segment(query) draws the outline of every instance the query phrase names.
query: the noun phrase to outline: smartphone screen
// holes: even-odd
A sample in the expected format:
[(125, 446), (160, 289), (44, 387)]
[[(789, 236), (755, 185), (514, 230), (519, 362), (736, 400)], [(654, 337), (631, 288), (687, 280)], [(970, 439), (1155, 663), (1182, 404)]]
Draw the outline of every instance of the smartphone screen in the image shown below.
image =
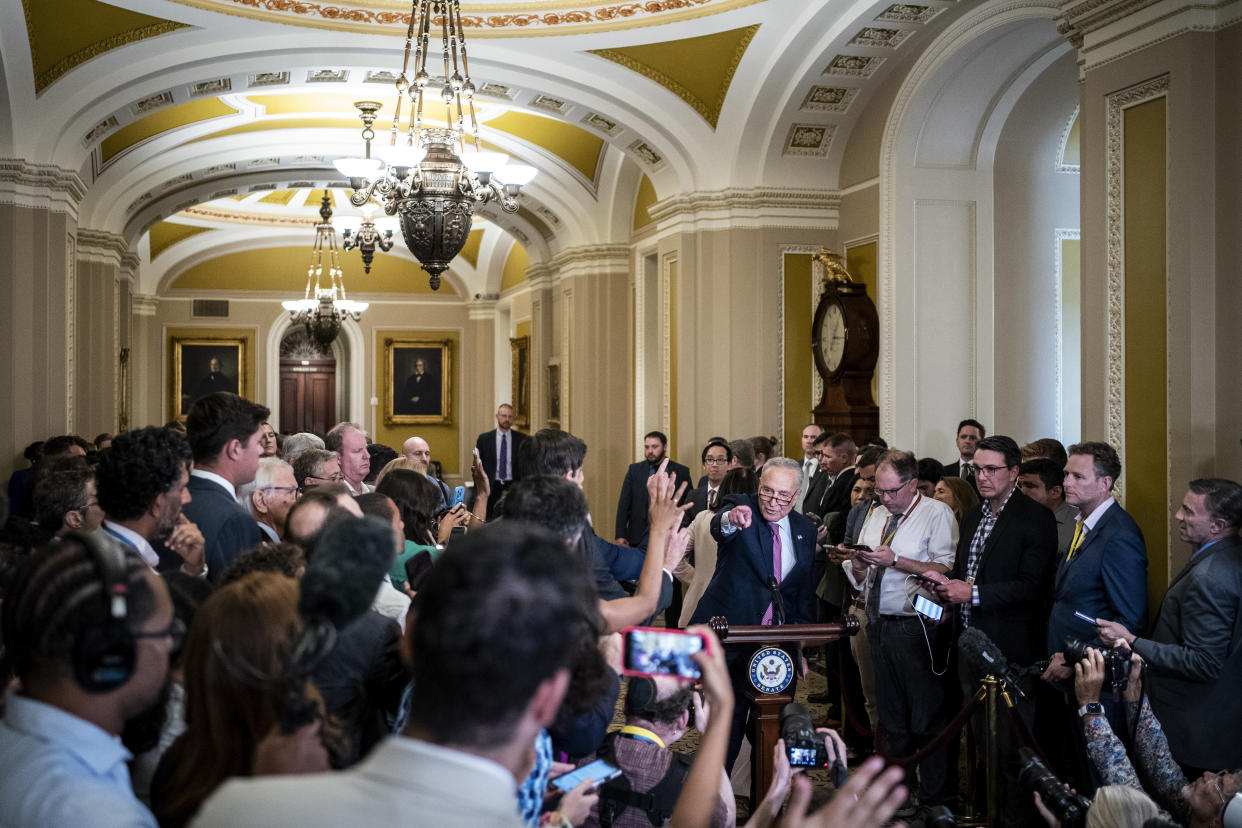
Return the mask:
[(936, 603), (921, 595), (916, 595), (914, 601), (914, 610), (930, 620), (939, 621), (943, 614), (943, 607)]
[(465, 498), (465, 486), (457, 486), (454, 490), (453, 499), (450, 508), (454, 507), (464, 502)]
[(568, 792), (585, 780), (591, 780), (597, 784), (616, 777), (621, 774), (621, 770), (609, 764), (606, 760), (599, 759), (551, 780), (553, 785), (563, 791)]
[(645, 628), (630, 628), (624, 631), (624, 673), (632, 675), (670, 675), (694, 680), (701, 676), (701, 671), (691, 656), (703, 648), (703, 639), (697, 635), (676, 630)]
[(1092, 617), (1085, 614), (1079, 611), (1075, 611), (1074, 614), (1077, 618), (1092, 625), (1096, 625), (1096, 620)]

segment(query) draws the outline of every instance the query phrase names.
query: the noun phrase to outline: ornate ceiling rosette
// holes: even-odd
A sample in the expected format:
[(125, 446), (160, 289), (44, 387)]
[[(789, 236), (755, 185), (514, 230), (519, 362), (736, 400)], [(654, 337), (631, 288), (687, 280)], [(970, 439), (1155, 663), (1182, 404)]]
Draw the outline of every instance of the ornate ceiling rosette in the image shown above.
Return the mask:
[[(548, 0), (533, 2), (520, 3), (462, 2), (462, 23), (470, 37), (520, 37), (579, 34), (677, 22), (719, 13), (754, 4), (764, 0)], [(346, 31), (380, 33), (408, 25), (408, 3), (401, 0), (374, 0), (358, 3), (335, 3), (316, 0), (170, 0), (182, 5), (265, 21)]]

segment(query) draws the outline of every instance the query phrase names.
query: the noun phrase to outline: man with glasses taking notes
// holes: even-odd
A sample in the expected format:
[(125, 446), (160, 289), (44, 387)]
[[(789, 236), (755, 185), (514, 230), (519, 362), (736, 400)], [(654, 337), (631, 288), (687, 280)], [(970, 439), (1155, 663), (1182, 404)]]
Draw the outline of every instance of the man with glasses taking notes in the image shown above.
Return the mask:
[[(871, 510), (845, 568), (848, 579), (866, 598), (866, 612), (875, 678), (878, 719), (887, 737), (886, 756), (907, 757), (928, 743), (947, 722), (946, 702), (952, 697), (950, 678), (947, 674), (948, 648), (939, 641), (941, 628), (915, 613), (912, 602), (916, 592), (929, 596), (916, 576), (928, 571), (944, 573), (953, 564), (958, 528), (952, 509), (940, 501), (922, 496), (917, 489), (917, 461), (909, 452), (889, 450), (877, 462), (875, 476), (876, 508)], [(956, 789), (946, 748), (942, 747), (918, 762), (918, 802), (925, 808), (939, 804)], [(897, 813), (905, 820), (915, 815), (912, 802)], [(915, 790), (914, 767), (907, 769), (907, 788)]]
[[(815, 597), (812, 570), (816, 533), (814, 524), (792, 509), (801, 491), (803, 471), (798, 461), (780, 457), (767, 460), (762, 469), (758, 494), (729, 495), (712, 520), (712, 534), (719, 546), (716, 573), (700, 600), (690, 623), (707, 623), (713, 616), (726, 616), (730, 626), (813, 623), (815, 619)], [(749, 682), (747, 671), (753, 649), (733, 646), (726, 651), (735, 696), (742, 699)], [(734, 713), (725, 767), (731, 768), (739, 750), (750, 709), (749, 704), (737, 704)], [(792, 695), (796, 690), (796, 682), (786, 690)]]

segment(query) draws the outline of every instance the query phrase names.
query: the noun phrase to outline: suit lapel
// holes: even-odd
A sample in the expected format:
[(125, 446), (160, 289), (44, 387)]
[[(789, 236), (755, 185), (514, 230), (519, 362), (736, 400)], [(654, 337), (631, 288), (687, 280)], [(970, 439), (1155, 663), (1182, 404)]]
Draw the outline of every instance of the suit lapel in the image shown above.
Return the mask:
[(1121, 508), (1115, 501), (1096, 523), (1094, 528), (1088, 531), (1079, 548), (1069, 560), (1062, 558), (1057, 573), (1057, 586), (1059, 587), (1069, 568), (1079, 561), (1083, 559), (1097, 541), (1114, 517), (1114, 509)]
[(758, 512), (756, 507), (755, 517), (759, 522), (758, 532), (760, 543), (761, 554), (760, 571), (766, 575), (763, 579), (766, 587), (768, 577), (775, 577), (773, 562), (773, 530), (771, 526)]

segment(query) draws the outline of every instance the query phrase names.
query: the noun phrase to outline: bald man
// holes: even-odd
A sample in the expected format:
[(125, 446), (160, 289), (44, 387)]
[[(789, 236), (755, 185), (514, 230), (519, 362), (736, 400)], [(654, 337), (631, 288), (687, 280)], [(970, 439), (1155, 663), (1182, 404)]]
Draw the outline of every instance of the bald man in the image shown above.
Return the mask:
[(449, 497), (449, 492), (446, 484), (430, 474), (431, 451), (428, 443), (420, 437), (412, 436), (403, 443), (402, 455), (417, 465), (417, 470), (429, 479), (439, 489), (441, 496), (441, 502), (438, 508), (443, 509), (448, 507)]

